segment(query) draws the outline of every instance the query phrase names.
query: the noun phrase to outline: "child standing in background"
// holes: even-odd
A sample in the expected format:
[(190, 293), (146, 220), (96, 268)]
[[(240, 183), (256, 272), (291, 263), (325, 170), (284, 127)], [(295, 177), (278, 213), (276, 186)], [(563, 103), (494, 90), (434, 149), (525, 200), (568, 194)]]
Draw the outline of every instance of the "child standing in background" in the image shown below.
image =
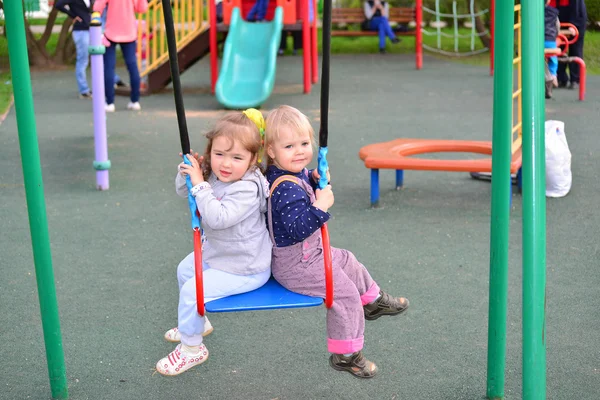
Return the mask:
[[(312, 161), (314, 138), (314, 132), (307, 117), (296, 109), (288, 106), (282, 106), (270, 112), (267, 119), (266, 138), (267, 161), (268, 165), (267, 178), (271, 186), (271, 196), (268, 203), (268, 219), (270, 234), (274, 243), (272, 265), (273, 276), (281, 285), (294, 292), (312, 296), (325, 297), (325, 285), (323, 247), (320, 228), (331, 217), (327, 210), (335, 203), (330, 185), (321, 190), (316, 188), (319, 177), (317, 170), (308, 171), (305, 167)], [(382, 316), (400, 314), (408, 308), (409, 302), (405, 297), (394, 298), (382, 291), (366, 269), (350, 251), (331, 247), (333, 269), (334, 295), (333, 306), (327, 310), (327, 341), (331, 366), (336, 370), (349, 372), (358, 378), (372, 378), (377, 372), (377, 366), (362, 355), (364, 339), (365, 319), (374, 320)]]
[[(544, 48), (549, 49), (555, 49), (557, 46), (556, 42), (558, 34), (560, 30), (560, 23), (558, 17), (558, 10), (550, 5), (550, 0), (545, 0), (544, 19)], [(545, 79), (545, 97), (548, 99), (552, 97), (552, 88), (558, 86), (557, 74), (558, 66), (558, 56), (553, 56), (546, 59), (547, 65), (550, 74), (549, 79)]]
[(104, 60), (105, 112), (115, 112), (114, 95), (114, 80), (116, 60), (116, 44), (119, 44), (130, 78), (131, 94), (127, 109), (135, 111), (142, 110), (139, 102), (140, 92), (140, 79), (136, 56), (136, 46), (137, 34), (136, 13), (145, 13), (148, 9), (148, 0), (95, 0), (93, 10), (102, 14), (106, 8), (106, 24), (104, 34), (106, 46)]
[[(181, 163), (176, 178), (176, 192), (183, 197), (189, 197), (185, 176), (189, 176), (193, 186), (191, 190), (202, 218), (202, 227), (207, 239), (203, 246), (203, 281), (205, 302), (257, 289), (266, 283), (270, 277), (271, 254), (272, 244), (266, 228), (265, 215), (267, 208), (268, 184), (261, 171), (258, 161), (262, 143), (261, 130), (265, 128), (261, 112), (253, 109), (228, 114), (217, 122), (215, 128), (206, 135), (208, 142), (204, 156), (197, 159), (191, 154), (187, 156), (192, 165)], [(157, 362), (156, 368), (159, 373), (170, 376), (179, 374), (207, 360), (209, 354), (202, 338), (213, 330), (207, 318), (199, 316), (197, 310), (194, 253), (192, 252), (178, 265), (177, 272), (179, 288), (178, 326), (166, 332), (164, 337), (170, 342), (182, 341), (168, 356)]]

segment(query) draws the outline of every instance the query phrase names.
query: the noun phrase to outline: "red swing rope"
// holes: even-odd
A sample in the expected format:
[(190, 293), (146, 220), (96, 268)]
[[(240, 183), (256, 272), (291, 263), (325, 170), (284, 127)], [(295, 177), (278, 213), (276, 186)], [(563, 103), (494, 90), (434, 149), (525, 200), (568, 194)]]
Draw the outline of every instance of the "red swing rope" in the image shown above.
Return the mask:
[[(190, 145), (181, 88), (177, 55), (177, 49), (170, 0), (162, 0), (168, 50), (175, 103), (180, 136), (181, 145), (184, 162), (190, 164), (186, 157), (190, 152)], [(197, 310), (200, 315), (204, 317), (205, 311), (204, 304), (203, 281), (202, 254), (201, 239), (200, 218), (194, 198), (191, 193), (187, 195), (192, 217), (192, 221), (194, 248), (195, 273), (196, 289)], [(191, 183), (189, 177), (186, 177), (186, 182), (189, 192), (191, 189)]]
[[(319, 144), (318, 169), (320, 176), (318, 187), (322, 189), (328, 185), (327, 173), (328, 167), (328, 163), (326, 157), (327, 151), (328, 129), (329, 92), (330, 74), (330, 57), (332, 0), (324, 0), (322, 45), (323, 49), (321, 94)], [(330, 238), (326, 222), (321, 228), (324, 256), (324, 262), (326, 291), (325, 304), (327, 308), (331, 308), (334, 300), (334, 294), (332, 264), (332, 258), (330, 244)]]

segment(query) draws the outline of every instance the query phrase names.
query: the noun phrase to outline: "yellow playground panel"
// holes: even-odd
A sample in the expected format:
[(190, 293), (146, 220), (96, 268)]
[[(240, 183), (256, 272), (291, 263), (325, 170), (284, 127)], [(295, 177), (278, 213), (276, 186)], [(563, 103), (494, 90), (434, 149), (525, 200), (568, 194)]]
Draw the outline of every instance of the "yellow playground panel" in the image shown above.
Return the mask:
[[(141, 77), (146, 76), (151, 71), (168, 61), (168, 53), (163, 10), (162, 0), (150, 0), (148, 11), (138, 15), (137, 59)], [(177, 49), (180, 50), (209, 29), (209, 10), (208, 3), (204, 0), (171, 0)]]
[[(513, 59), (513, 65), (517, 65), (517, 72), (516, 89), (514, 89), (512, 98), (513, 100), (513, 125), (511, 135), (512, 133), (512, 146), (511, 150), (513, 154), (521, 148), (522, 142), (522, 46), (521, 48), (522, 38), (521, 3), (514, 6), (516, 21), (514, 25), (517, 46), (516, 51), (516, 55)], [(514, 117), (515, 99), (516, 101), (516, 122)]]

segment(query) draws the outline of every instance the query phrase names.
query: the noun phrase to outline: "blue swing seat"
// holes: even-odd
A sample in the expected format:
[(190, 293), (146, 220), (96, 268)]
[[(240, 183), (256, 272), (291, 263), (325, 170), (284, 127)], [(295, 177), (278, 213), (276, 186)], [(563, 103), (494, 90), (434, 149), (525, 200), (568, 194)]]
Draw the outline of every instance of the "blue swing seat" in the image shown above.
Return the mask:
[(324, 302), (322, 298), (308, 296), (292, 292), (282, 287), (272, 276), (265, 285), (253, 291), (245, 293), (230, 296), (205, 303), (205, 307), (206, 311), (214, 313), (221, 312), (232, 312), (294, 308), (302, 308), (318, 306)]

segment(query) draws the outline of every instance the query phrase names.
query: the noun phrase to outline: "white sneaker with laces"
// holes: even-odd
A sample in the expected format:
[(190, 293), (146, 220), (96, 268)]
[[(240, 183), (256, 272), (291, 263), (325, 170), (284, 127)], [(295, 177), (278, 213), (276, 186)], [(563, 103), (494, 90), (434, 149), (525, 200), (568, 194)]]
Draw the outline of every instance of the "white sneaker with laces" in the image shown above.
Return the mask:
[(141, 106), (139, 102), (129, 102), (127, 106), (127, 109), (130, 110), (137, 111), (141, 110)]
[(114, 103), (110, 104), (105, 104), (105, 112), (115, 112), (115, 107)]
[[(164, 335), (165, 340), (176, 343), (181, 341), (181, 335), (177, 327), (176, 327), (167, 331)], [(212, 333), (214, 329), (207, 317), (205, 317), (204, 331), (202, 334), (203, 337), (205, 337)]]
[(180, 374), (197, 365), (201, 364), (207, 360), (209, 353), (205, 345), (201, 344), (197, 353), (193, 354), (185, 353), (182, 348), (184, 346), (180, 343), (168, 356), (158, 361), (156, 365), (156, 370), (163, 375), (172, 376)]

